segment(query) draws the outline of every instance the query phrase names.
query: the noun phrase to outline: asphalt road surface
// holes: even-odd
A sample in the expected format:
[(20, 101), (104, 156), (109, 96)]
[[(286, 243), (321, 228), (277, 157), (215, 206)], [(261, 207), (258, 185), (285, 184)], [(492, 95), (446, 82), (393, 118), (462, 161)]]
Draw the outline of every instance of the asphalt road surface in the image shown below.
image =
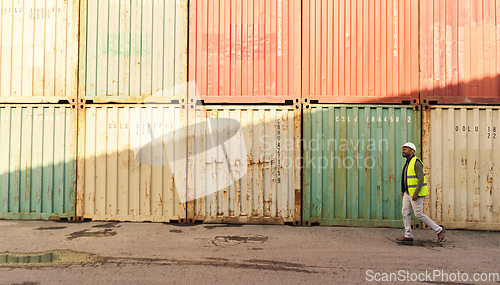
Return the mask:
[(16, 221), (0, 220), (0, 284), (345, 284), (388, 282), (404, 284), (413, 281), (422, 281), (435, 284), (500, 284), (500, 232), (448, 230), (444, 242), (437, 245), (435, 232), (422, 229), (414, 231), (415, 243), (398, 243), (395, 239), (403, 234), (403, 229), (330, 227), (309, 227), (207, 224), (187, 226), (157, 223), (133, 223), (99, 222), (71, 223), (47, 221)]

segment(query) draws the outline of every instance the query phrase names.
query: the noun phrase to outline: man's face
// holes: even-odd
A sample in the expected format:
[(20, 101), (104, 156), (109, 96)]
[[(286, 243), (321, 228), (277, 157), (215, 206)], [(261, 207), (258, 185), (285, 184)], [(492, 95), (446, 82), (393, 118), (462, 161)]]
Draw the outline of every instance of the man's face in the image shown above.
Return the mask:
[(409, 156), (413, 155), (413, 150), (411, 148), (407, 147), (402, 147), (402, 156), (406, 158), (411, 157)]

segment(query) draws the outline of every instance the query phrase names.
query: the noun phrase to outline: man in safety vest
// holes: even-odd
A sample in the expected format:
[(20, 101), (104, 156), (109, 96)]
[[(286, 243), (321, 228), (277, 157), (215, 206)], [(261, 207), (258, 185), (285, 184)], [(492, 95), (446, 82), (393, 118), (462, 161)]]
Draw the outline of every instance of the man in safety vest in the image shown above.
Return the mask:
[(435, 231), (438, 236), (438, 242), (444, 241), (445, 229), (441, 226), (438, 225), (426, 215), (423, 212), (423, 203), (424, 197), (428, 195), (427, 185), (423, 163), (419, 158), (415, 156), (416, 148), (414, 144), (409, 141), (402, 146), (402, 156), (407, 159), (402, 172), (402, 191), (401, 198), (403, 199), (402, 208), (402, 212), (405, 231), (405, 236), (396, 239), (399, 241), (413, 241), (413, 238), (411, 226), (411, 211), (413, 210), (416, 217)]

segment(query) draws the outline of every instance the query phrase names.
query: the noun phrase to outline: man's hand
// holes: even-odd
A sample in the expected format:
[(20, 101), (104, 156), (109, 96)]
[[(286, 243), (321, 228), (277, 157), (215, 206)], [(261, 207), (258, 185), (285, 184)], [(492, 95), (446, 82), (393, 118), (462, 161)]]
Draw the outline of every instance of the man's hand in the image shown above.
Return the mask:
[(417, 201), (418, 197), (418, 194), (414, 193), (416, 194), (413, 194), (412, 199), (413, 201)]

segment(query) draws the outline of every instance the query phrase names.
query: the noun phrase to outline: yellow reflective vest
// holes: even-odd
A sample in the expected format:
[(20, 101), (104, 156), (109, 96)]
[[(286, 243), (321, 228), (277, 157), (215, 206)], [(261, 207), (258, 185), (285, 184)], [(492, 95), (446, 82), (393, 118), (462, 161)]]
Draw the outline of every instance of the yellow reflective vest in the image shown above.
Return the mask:
[(418, 183), (418, 178), (415, 171), (415, 164), (418, 159), (422, 164), (422, 166), (424, 177), (424, 182), (418, 196), (427, 196), (428, 194), (427, 183), (426, 181), (425, 168), (421, 160), (415, 156), (410, 160), (410, 161), (408, 165), (407, 172), (407, 180), (408, 192), (411, 197), (414, 193)]

